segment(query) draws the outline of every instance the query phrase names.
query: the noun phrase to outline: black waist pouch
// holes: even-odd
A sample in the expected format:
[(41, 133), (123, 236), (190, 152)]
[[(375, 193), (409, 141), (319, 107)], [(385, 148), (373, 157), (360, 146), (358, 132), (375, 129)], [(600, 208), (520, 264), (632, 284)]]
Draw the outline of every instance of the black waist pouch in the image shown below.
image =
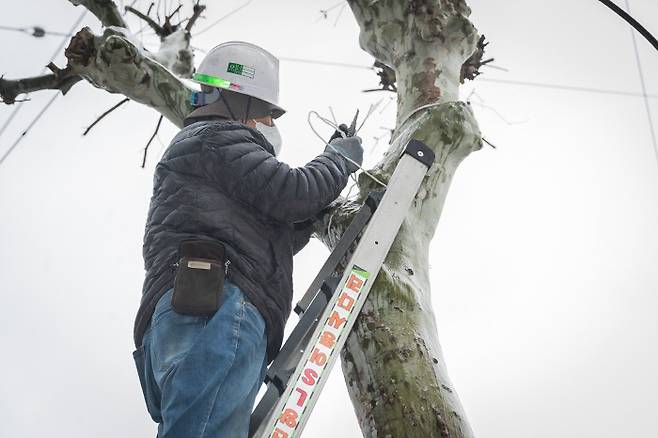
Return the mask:
[(188, 240), (181, 243), (179, 247), (179, 259), (175, 277), (174, 290), (172, 298), (172, 306), (175, 311), (181, 314), (197, 316), (212, 316), (219, 308), (223, 301), (223, 290), (225, 275), (225, 252), (224, 247), (221, 243), (205, 240)]

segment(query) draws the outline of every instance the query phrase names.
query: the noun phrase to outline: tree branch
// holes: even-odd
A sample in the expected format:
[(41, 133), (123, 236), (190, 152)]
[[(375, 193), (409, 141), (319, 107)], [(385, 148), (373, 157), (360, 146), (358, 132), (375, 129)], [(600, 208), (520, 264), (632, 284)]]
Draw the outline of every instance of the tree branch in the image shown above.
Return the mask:
[(147, 23), (155, 32), (161, 39), (165, 38), (167, 35), (164, 30), (162, 26), (161, 26), (154, 20), (146, 14), (144, 14), (131, 6), (126, 6), (125, 11), (132, 13)]
[(70, 89), (74, 85), (83, 78), (78, 75), (71, 75), (60, 77), (54, 73), (40, 76), (27, 78), (16, 80), (10, 80), (0, 77), (0, 96), (5, 104), (14, 104), (18, 95), (48, 89), (59, 90), (65, 95)]
[(89, 133), (90, 130), (104, 118), (121, 106), (131, 100), (127, 98), (125, 98), (118, 103), (107, 110), (102, 114), (89, 126), (85, 130), (82, 135), (85, 136)]
[(130, 99), (155, 109), (177, 126), (182, 126), (183, 120), (192, 109), (189, 96), (193, 90), (189, 88), (176, 76), (191, 76), (193, 69), (193, 56), (189, 44), (189, 33), (182, 29), (168, 36), (162, 44), (160, 51), (154, 53), (144, 50), (128, 31), (117, 27), (105, 28), (103, 35), (96, 36), (88, 28), (84, 28), (73, 37), (65, 52), (69, 64), (63, 70), (50, 66), (57, 73), (40, 77), (15, 80), (2, 79), (0, 83), (0, 92), (5, 103), (13, 103), (17, 95), (27, 92), (55, 88), (65, 92), (82, 77), (96, 87), (112, 93), (122, 94)]
[(485, 42), (485, 37), (483, 34), (478, 41), (475, 52), (470, 56), (462, 66), (460, 77), (460, 83), (463, 84), (466, 79), (473, 80), (481, 74), (480, 69), (483, 66), (494, 61), (494, 58), (483, 60), (486, 46), (490, 43)]
[[(166, 41), (179, 42), (185, 46), (169, 50), (170, 56), (154, 54), (140, 49), (137, 42), (131, 40), (130, 35), (117, 29), (108, 29), (100, 36), (94, 35), (86, 28), (77, 33), (66, 52), (70, 68), (95, 86), (113, 93), (122, 94), (134, 101), (154, 108), (177, 126), (182, 126), (183, 120), (192, 109), (189, 96), (193, 90), (189, 88), (172, 72), (191, 74), (192, 65), (189, 50), (189, 38), (185, 38), (186, 33), (183, 29), (169, 36)], [(184, 73), (184, 66), (188, 69)]]
[(148, 150), (150, 145), (157, 135), (159, 131), (161, 123), (163, 119), (163, 118), (162, 114), (159, 118), (154, 132), (147, 143), (144, 149), (143, 158), (143, 160), (141, 166), (143, 168), (145, 167)]
[(190, 32), (197, 20), (206, 8), (206, 6), (204, 5), (200, 5), (198, 0), (197, 2), (193, 8), (193, 14), (186, 25), (185, 29), (189, 32)]
[(120, 14), (116, 4), (113, 0), (69, 0), (73, 5), (78, 6), (82, 5), (84, 7), (94, 14), (100, 21), (104, 27), (114, 26), (127, 28), (127, 25)]

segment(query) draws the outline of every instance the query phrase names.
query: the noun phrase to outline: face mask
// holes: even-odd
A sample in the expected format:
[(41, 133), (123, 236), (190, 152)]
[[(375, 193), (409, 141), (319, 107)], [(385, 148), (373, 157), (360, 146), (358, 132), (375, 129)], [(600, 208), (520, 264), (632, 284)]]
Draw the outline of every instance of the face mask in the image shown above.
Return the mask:
[(273, 126), (271, 127), (259, 122), (256, 122), (256, 129), (263, 134), (263, 135), (274, 148), (275, 156), (278, 156), (281, 150), (282, 146), (282, 141), (281, 136), (277, 127)]

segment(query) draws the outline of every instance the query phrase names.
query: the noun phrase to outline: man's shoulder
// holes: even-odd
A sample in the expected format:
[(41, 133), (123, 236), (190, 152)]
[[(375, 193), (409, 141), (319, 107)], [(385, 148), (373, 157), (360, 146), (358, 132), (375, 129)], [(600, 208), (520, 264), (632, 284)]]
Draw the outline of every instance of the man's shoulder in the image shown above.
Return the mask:
[(258, 144), (262, 143), (257, 131), (239, 122), (222, 120), (205, 120), (195, 122), (181, 129), (172, 142), (173, 143), (192, 137), (203, 142), (210, 142), (216, 146), (232, 145), (242, 143), (254, 143)]
[(236, 156), (244, 155), (255, 147), (267, 150), (261, 135), (255, 130), (239, 122), (227, 121), (198, 121), (184, 127), (175, 135), (161, 159), (161, 163), (169, 163), (192, 155), (209, 153), (214, 155), (223, 149), (222, 156), (230, 158)]

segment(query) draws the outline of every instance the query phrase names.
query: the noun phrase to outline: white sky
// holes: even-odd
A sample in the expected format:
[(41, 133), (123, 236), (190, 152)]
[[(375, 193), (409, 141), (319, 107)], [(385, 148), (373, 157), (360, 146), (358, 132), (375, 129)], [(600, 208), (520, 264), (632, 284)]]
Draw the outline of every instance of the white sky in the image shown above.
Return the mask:
[[(464, 97), (474, 88), (487, 107), (474, 106), (484, 134), (498, 149), (487, 148), (467, 158), (455, 176), (431, 250), (433, 298), (448, 368), (477, 436), (502, 438), (658, 436), (658, 230), (658, 166), (642, 98), (555, 90), (478, 81), (463, 88)], [(141, 245), (145, 217), (152, 188), (152, 171), (163, 149), (154, 142), (145, 170), (140, 168), (142, 148), (154, 129), (158, 114), (131, 102), (82, 138), (82, 129), (121, 98), (79, 83), (66, 97), (59, 99), (0, 168), (0, 295), (1, 299), (0, 342), (4, 349), (0, 366), (0, 437), (124, 437), (155, 436), (155, 426), (147, 415), (131, 357), (133, 319), (139, 302), (143, 272)], [(510, 72), (488, 69), (488, 77), (640, 92), (629, 27), (596, 1), (471, 1), (474, 22), (492, 43), (488, 53)], [(318, 21), (319, 10), (334, 5), (335, 1), (257, 1), (192, 42), (205, 50), (224, 40), (243, 39), (262, 45), (278, 55), (368, 65), (373, 60), (357, 46), (358, 27), (347, 8), (334, 27), (338, 7), (327, 21)], [(388, 94), (359, 92), (377, 85), (377, 78), (367, 70), (281, 62), (282, 100), (289, 112), (279, 123), (284, 139), (283, 160), (301, 166), (323, 149), (306, 124), (306, 113), (313, 108), (327, 115), (329, 104), (342, 121)], [(337, 366), (304, 435), (310, 437), (361, 436)], [(0, 73), (12, 78), (37, 74), (60, 41), (59, 37), (36, 39), (20, 33), (1, 32)], [(5, 4), (0, 24), (20, 26), (39, 24), (52, 31), (66, 31), (81, 12), (66, 1), (26, 0)], [(321, 244), (313, 243), (296, 259), (295, 286), (299, 297), (327, 254)], [(376, 113), (362, 133), (371, 164), (384, 151), (384, 140), (375, 148), (373, 139), (393, 124), (393, 104)], [(4, 152), (50, 97), (50, 92), (35, 94), (0, 140), (0, 153)], [(648, 43), (637, 37), (649, 93), (658, 94), (658, 57)], [(650, 0), (632, 0), (633, 16), (658, 34), (658, 4)], [(242, 3), (233, 0), (210, 5), (207, 23)], [(159, 137), (166, 144), (177, 130), (166, 122)], [(0, 125), (14, 108), (1, 105)], [(98, 30), (97, 21), (89, 15), (83, 23)], [(658, 99), (651, 99), (653, 114), (658, 114)]]

